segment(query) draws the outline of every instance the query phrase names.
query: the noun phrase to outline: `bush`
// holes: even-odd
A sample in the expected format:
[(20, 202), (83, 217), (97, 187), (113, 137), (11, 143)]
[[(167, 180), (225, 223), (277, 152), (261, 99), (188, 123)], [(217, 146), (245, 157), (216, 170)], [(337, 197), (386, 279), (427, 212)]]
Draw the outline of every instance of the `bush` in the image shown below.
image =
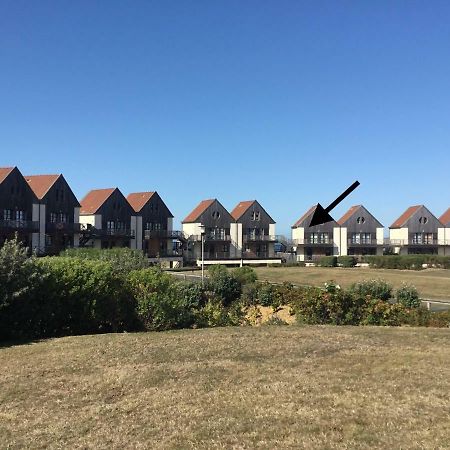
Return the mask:
[(256, 282), (257, 278), (257, 275), (254, 269), (248, 266), (241, 266), (243, 267), (235, 268), (232, 272), (232, 276), (235, 278), (240, 282), (241, 286), (252, 283)]
[(318, 288), (304, 289), (302, 293), (291, 306), (293, 312), (300, 323), (315, 324), (358, 325), (364, 315), (366, 300), (360, 297), (353, 295), (351, 292), (343, 290), (334, 285), (326, 291)]
[(74, 249), (69, 249), (62, 252), (61, 256), (83, 259), (105, 261), (111, 263), (115, 271), (123, 274), (127, 274), (133, 270), (137, 270), (149, 267), (148, 258), (147, 259), (141, 250), (134, 250), (127, 248), (98, 249), (90, 248), (76, 248)]
[(382, 280), (365, 280), (360, 282), (352, 284), (350, 288), (350, 291), (359, 296), (364, 297), (368, 296), (374, 299), (382, 300), (386, 301), (390, 299), (392, 295), (392, 286), (386, 282)]
[(397, 302), (403, 305), (408, 308), (416, 308), (420, 307), (421, 303), (417, 289), (413, 285), (403, 284), (396, 292), (396, 298)]
[(244, 319), (244, 310), (241, 305), (237, 302), (229, 307), (225, 307), (222, 302), (222, 299), (213, 297), (201, 308), (195, 312), (195, 320), (196, 326), (201, 327), (235, 326), (241, 324)]
[(191, 284), (187, 286), (175, 283), (172, 277), (164, 272), (158, 267), (150, 268), (131, 272), (128, 277), (128, 281), (132, 292), (137, 302), (137, 315), (144, 329), (148, 330), (157, 331), (189, 327), (193, 325), (195, 321), (195, 315), (194, 310), (199, 307), (202, 302), (202, 295), (200, 291)]
[(351, 267), (355, 267), (357, 263), (357, 259), (353, 256), (339, 256), (337, 259), (337, 264), (343, 267), (347, 268)]
[(369, 263), (370, 267), (380, 268), (397, 269), (422, 270), (425, 263), (430, 267), (443, 268), (450, 269), (450, 256), (432, 255), (411, 255), (395, 255), (373, 256), (365, 256), (363, 261)]
[(335, 256), (325, 256), (321, 258), (320, 259), (318, 265), (322, 267), (336, 267), (337, 265), (337, 257)]
[(227, 306), (240, 298), (242, 290), (241, 289), (241, 283), (231, 274), (228, 271), (225, 267), (218, 265), (210, 267), (209, 272), (209, 276), (207, 285), (209, 290), (213, 293), (213, 295), (221, 299), (224, 305)]
[(369, 299), (365, 307), (364, 316), (360, 323), (363, 325), (372, 325), (395, 326), (400, 326), (404, 320), (407, 309), (402, 304), (392, 304), (387, 302), (374, 299)]
[(423, 307), (414, 308), (405, 310), (402, 320), (404, 324), (417, 327), (425, 327), (430, 326), (431, 321), (433, 316), (440, 313), (433, 313)]
[(258, 291), (258, 301), (261, 306), (277, 308), (281, 305), (282, 300), (280, 295), (276, 286), (266, 282), (259, 284)]
[(45, 280), (45, 275), (36, 263), (36, 257), (27, 257), (27, 250), (19, 240), (17, 239), (17, 234), (14, 239), (5, 241), (4, 245), (0, 249), (0, 339), (18, 339), (35, 336), (33, 329), (32, 323), (36, 315), (34, 309), (39, 308), (39, 299), (42, 292), (42, 287)]
[(257, 283), (252, 283), (250, 284), (245, 284), (242, 288), (241, 301), (243, 305), (248, 306), (252, 306), (257, 304), (258, 302), (258, 287)]
[(46, 272), (47, 276), (40, 300), (39, 317), (39, 336), (51, 336), (132, 330), (136, 328), (135, 305), (134, 300), (123, 277), (119, 276), (110, 263), (104, 261), (86, 260), (64, 257), (48, 257), (38, 260), (39, 265)]

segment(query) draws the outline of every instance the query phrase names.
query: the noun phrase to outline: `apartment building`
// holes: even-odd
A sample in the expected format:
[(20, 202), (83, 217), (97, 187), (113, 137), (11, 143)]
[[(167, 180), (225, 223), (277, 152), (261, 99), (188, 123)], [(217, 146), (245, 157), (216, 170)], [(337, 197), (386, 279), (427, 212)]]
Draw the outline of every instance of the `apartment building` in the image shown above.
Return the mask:
[(333, 221), (310, 227), (310, 222), (318, 205), (314, 205), (300, 217), (292, 227), (292, 239), (297, 258), (297, 261), (315, 261), (325, 256), (347, 255), (347, 236), (345, 227), (342, 229), (336, 221)]
[(179, 231), (173, 230), (173, 215), (158, 193), (150, 191), (146, 192), (130, 193), (127, 197), (128, 202), (132, 207), (137, 216), (137, 220), (136, 239), (140, 239), (142, 248), (144, 252), (150, 259), (171, 267), (178, 267), (182, 265), (183, 259), (183, 251), (186, 246), (187, 240), (183, 232)]
[(236, 223), (231, 223), (231, 240), (233, 245), (231, 247), (234, 252), (232, 256), (240, 258), (253, 260), (275, 258), (274, 244), (278, 241), (275, 232), (275, 222), (257, 200), (239, 202), (230, 214)]
[(34, 193), (17, 167), (9, 167), (5, 168), (0, 168), (0, 245), (2, 245), (6, 239), (12, 239), (16, 233), (21, 242), (32, 251), (37, 251), (44, 246), (45, 236), (45, 219), (44, 208), (40, 205), (38, 200)]
[(216, 199), (208, 199), (200, 202), (182, 222), (182, 230), (188, 238), (188, 244), (185, 256), (187, 260), (194, 261), (199, 261), (202, 257), (202, 237), (204, 242), (204, 256), (205, 264), (215, 263), (220, 262), (224, 263), (236, 254), (236, 250), (231, 248), (231, 235), (230, 237), (231, 225), (235, 221), (230, 214), (222, 204)]
[(341, 228), (340, 233), (346, 236), (347, 242), (347, 254), (353, 256), (360, 258), (366, 255), (382, 255), (384, 246), (384, 226), (362, 205), (355, 205), (350, 208), (337, 222)]
[(441, 224), (438, 230), (438, 254), (445, 256), (450, 256), (450, 207), (438, 218)]
[(81, 206), (80, 213), (80, 246), (89, 246), (97, 248), (129, 247), (133, 249), (142, 250), (142, 239), (136, 239), (139, 222), (134, 210), (122, 193), (118, 188), (110, 188), (91, 190), (80, 202)]
[(408, 208), (389, 228), (389, 241), (391, 250), (397, 254), (438, 254), (438, 231), (442, 224), (424, 205), (416, 205)]
[(59, 254), (63, 249), (74, 247), (78, 247), (80, 226), (79, 219), (80, 205), (73, 192), (62, 174), (54, 175), (40, 175), (24, 176), (27, 182), (31, 188), (39, 202), (39, 207), (45, 221), (45, 238), (39, 248), (39, 252), (43, 254)]

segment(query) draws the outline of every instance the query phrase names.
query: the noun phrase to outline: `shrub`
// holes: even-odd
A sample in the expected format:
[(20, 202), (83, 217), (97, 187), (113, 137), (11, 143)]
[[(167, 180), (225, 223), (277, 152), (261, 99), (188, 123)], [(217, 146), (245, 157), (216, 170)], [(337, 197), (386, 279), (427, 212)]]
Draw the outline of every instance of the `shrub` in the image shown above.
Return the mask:
[(446, 311), (436, 312), (431, 312), (429, 320), (427, 325), (431, 327), (448, 328), (450, 327), (450, 310)]
[(195, 312), (195, 320), (196, 326), (201, 327), (235, 326), (241, 324), (244, 319), (244, 310), (240, 304), (236, 302), (228, 308), (224, 306), (221, 298), (213, 297), (201, 308)]
[(360, 297), (353, 295), (351, 292), (339, 289), (335, 287), (328, 291), (317, 288), (304, 289), (302, 293), (291, 306), (292, 311), (296, 316), (297, 321), (301, 323), (314, 324), (358, 325), (364, 314), (366, 300)]
[(241, 266), (243, 267), (235, 268), (232, 272), (232, 276), (234, 277), (240, 282), (241, 286), (252, 283), (256, 282), (257, 278), (257, 275), (254, 269), (248, 266)]
[(0, 339), (17, 339), (36, 336), (33, 330), (33, 321), (37, 315), (33, 310), (39, 307), (39, 298), (42, 292), (42, 286), (45, 280), (45, 275), (36, 263), (36, 257), (27, 257), (27, 250), (19, 240), (17, 239), (17, 234), (14, 239), (5, 241), (4, 245), (0, 249)]
[(89, 248), (77, 248), (66, 250), (60, 255), (73, 258), (93, 260), (98, 260), (110, 262), (115, 271), (123, 274), (127, 274), (133, 270), (137, 270), (149, 267), (148, 259), (145, 256), (142, 251), (125, 248), (99, 249)]
[(343, 267), (347, 268), (356, 266), (357, 262), (356, 258), (353, 256), (339, 256), (337, 259), (337, 264)]
[(423, 269), (423, 265), (426, 264), (431, 267), (444, 268), (450, 268), (450, 256), (432, 255), (385, 255), (383, 256), (365, 256), (364, 261), (369, 263), (371, 267), (379, 268), (398, 269), (421, 270)]
[(321, 258), (320, 259), (318, 265), (322, 267), (336, 267), (337, 265), (337, 257), (335, 256), (325, 256)]
[(386, 282), (382, 280), (365, 280), (360, 282), (352, 284), (350, 288), (350, 291), (359, 296), (366, 297), (368, 296), (372, 298), (386, 301), (390, 299), (392, 295), (392, 286)]
[(137, 313), (144, 329), (157, 331), (189, 327), (193, 325), (195, 321), (194, 309), (198, 308), (202, 302), (199, 291), (191, 285), (187, 286), (175, 283), (171, 276), (165, 273), (158, 267), (150, 268), (131, 272), (128, 277), (128, 281), (132, 292), (137, 302)]
[(406, 309), (402, 304), (393, 304), (375, 299), (369, 299), (365, 307), (364, 316), (360, 323), (363, 325), (373, 325), (396, 326), (400, 326), (404, 320)]
[(412, 326), (421, 327), (425, 327), (429, 326), (432, 319), (432, 317), (435, 313), (430, 312), (430, 311), (423, 307), (414, 308), (405, 310), (402, 320), (402, 323)]
[(403, 305), (408, 308), (416, 308), (420, 307), (421, 303), (417, 289), (413, 285), (403, 284), (396, 292), (396, 298), (397, 302)]
[(258, 302), (258, 287), (257, 283), (253, 283), (249, 284), (245, 284), (242, 288), (241, 301), (245, 306), (249, 306), (256, 305)]
[(281, 305), (281, 297), (276, 286), (266, 282), (259, 284), (258, 291), (258, 300), (260, 305), (263, 306), (277, 308)]
[(135, 304), (124, 278), (117, 273), (110, 263), (103, 261), (63, 257), (47, 257), (39, 260), (39, 264), (46, 273), (47, 277), (40, 300), (41, 301), (38, 318), (41, 336), (48, 336), (132, 330), (136, 328)]
[(228, 271), (225, 267), (219, 265), (213, 266), (209, 269), (209, 273), (210, 273), (207, 285), (209, 290), (217, 297), (221, 298), (222, 302), (226, 306), (239, 299), (241, 295), (241, 283), (231, 274)]

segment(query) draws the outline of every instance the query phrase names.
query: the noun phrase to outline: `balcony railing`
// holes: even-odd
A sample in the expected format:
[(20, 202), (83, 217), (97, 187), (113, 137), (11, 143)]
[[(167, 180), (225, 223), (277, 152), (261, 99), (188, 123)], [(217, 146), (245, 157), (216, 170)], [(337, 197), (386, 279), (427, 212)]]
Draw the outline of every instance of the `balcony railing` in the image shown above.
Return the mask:
[(348, 238), (347, 245), (350, 247), (376, 246), (385, 244), (384, 243), (384, 239), (380, 239), (373, 238), (369, 239), (361, 239), (358, 241), (353, 240)]
[(278, 240), (278, 236), (272, 235), (253, 235), (249, 234), (251, 235), (244, 235), (243, 238), (243, 242), (277, 242)]
[(50, 222), (46, 224), (46, 232), (49, 233), (66, 233), (64, 234), (79, 233), (81, 228), (81, 227), (79, 223), (72, 223), (54, 222)]
[[(211, 242), (215, 241), (224, 242), (230, 242), (232, 238), (228, 235), (217, 235), (205, 234), (204, 237), (205, 242)], [(201, 241), (202, 239), (202, 235), (191, 235), (189, 239), (193, 241)]]
[(174, 230), (144, 230), (144, 239), (171, 239), (186, 240), (188, 239), (188, 235), (182, 231)]
[(0, 220), (0, 228), (5, 230), (14, 231), (39, 232), (39, 222), (35, 221), (19, 220)]
[[(230, 259), (230, 252), (205, 252), (204, 257), (205, 260), (215, 260), (226, 259)], [(201, 256), (200, 258), (197, 259), (201, 259)]]
[(335, 245), (333, 240), (324, 241), (326, 240), (319, 241), (314, 239), (308, 238), (304, 238), (306, 239), (294, 239), (293, 242), (294, 245), (299, 245), (320, 246), (331, 246)]
[(446, 245), (445, 240), (431, 239), (415, 240), (417, 239), (387, 239), (385, 243), (387, 244), (385, 245), (402, 246), (429, 246)]
[(80, 232), (84, 234), (89, 234), (91, 239), (112, 237), (133, 238), (135, 237), (135, 231), (128, 228), (115, 228), (99, 229), (95, 227), (90, 224), (80, 224)]

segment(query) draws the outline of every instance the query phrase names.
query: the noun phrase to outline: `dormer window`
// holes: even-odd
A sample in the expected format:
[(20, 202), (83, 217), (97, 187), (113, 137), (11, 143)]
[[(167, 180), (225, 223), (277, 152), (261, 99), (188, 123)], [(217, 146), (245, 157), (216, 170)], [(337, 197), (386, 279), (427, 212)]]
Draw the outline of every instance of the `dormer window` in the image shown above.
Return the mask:
[(423, 216), (419, 218), (419, 223), (424, 224), (426, 224), (428, 222), (428, 218), (427, 217), (423, 217)]
[(216, 220), (218, 220), (220, 217), (220, 212), (218, 211), (213, 211), (212, 213), (212, 217)]
[(253, 211), (252, 214), (252, 221), (260, 221), (260, 212), (258, 211)]
[(362, 224), (365, 223), (365, 218), (362, 216), (356, 218), (358, 219), (356, 220), (358, 224)]

